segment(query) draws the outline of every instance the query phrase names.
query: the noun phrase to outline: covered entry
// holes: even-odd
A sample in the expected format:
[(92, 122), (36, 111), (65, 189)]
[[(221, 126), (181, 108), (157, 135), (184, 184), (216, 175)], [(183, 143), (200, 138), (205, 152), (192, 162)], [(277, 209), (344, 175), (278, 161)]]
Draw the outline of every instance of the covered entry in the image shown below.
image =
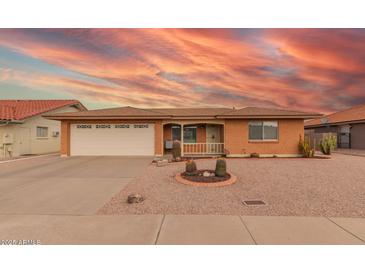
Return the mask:
[(224, 153), (224, 124), (202, 123), (181, 123), (179, 124), (169, 123), (164, 125), (163, 131), (164, 149), (164, 154), (168, 154), (171, 153), (172, 144), (175, 139), (181, 142), (182, 151), (182, 155), (219, 155)]
[(86, 124), (71, 124), (70, 131), (70, 152), (71, 156), (95, 156), (99, 155), (112, 156), (149, 156), (154, 155), (154, 124), (147, 123), (143, 124)]

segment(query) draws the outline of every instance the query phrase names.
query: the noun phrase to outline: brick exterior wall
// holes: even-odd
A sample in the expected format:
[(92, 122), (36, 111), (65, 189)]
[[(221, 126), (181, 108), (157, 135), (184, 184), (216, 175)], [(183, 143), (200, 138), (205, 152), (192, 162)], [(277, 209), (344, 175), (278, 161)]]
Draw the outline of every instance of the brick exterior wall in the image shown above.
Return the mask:
[(60, 150), (61, 156), (69, 156), (70, 154), (70, 123), (65, 121), (61, 121), (61, 134), (60, 132), (61, 137), (61, 141)]
[[(234, 119), (230, 120), (225, 120), (224, 133), (220, 137), (225, 140), (225, 149), (232, 155), (240, 155), (253, 153), (266, 154), (289, 154), (293, 155), (299, 153), (298, 148), (299, 136), (304, 136), (304, 123), (302, 119), (284, 119), (278, 120), (279, 132), (279, 140), (275, 142), (250, 142), (248, 139), (248, 120), (243, 120)], [(134, 120), (117, 120), (113, 121), (99, 120), (95, 120), (91, 121), (72, 121), (72, 123), (155, 123), (155, 155), (163, 155), (163, 140), (169, 137), (171, 138), (171, 126), (167, 126), (163, 127), (161, 120), (148, 121)], [(70, 155), (70, 123), (66, 121), (61, 121), (61, 155)], [(197, 134), (197, 142), (206, 143), (206, 131), (205, 127), (198, 127)]]
[(278, 141), (272, 142), (252, 142), (248, 140), (248, 124), (249, 120), (225, 120), (225, 147), (229, 154), (238, 155), (254, 153), (265, 154), (299, 154), (298, 148), (299, 136), (304, 136), (304, 121), (301, 119), (286, 119), (278, 120), (279, 134)]

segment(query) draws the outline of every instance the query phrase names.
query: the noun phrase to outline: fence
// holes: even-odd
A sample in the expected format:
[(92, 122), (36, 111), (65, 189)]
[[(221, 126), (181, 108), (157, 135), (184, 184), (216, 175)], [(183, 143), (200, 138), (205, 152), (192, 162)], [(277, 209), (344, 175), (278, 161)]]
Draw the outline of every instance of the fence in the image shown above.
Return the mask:
[(337, 142), (337, 133), (317, 133), (310, 131), (312, 132), (305, 132), (305, 137), (309, 142), (312, 148), (315, 148), (315, 150), (320, 150), (320, 145), (319, 145), (321, 140), (326, 137), (334, 136), (336, 139), (336, 144)]

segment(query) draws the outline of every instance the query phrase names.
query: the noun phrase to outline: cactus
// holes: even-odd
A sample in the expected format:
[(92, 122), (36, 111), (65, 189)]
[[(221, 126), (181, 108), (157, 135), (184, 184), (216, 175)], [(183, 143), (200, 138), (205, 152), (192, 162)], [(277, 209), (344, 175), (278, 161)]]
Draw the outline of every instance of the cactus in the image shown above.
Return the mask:
[(311, 146), (308, 140), (308, 139), (304, 138), (306, 139), (303, 140), (300, 135), (299, 146), (299, 150), (303, 155), (303, 157), (308, 158), (314, 157), (315, 151)]
[(179, 158), (181, 158), (181, 145), (180, 141), (176, 140), (174, 141), (173, 142), (172, 151), (173, 159), (175, 160)]
[(217, 159), (216, 163), (215, 174), (218, 177), (222, 177), (226, 176), (227, 171), (226, 168), (226, 161), (223, 159)]
[(323, 138), (320, 142), (320, 149), (323, 154), (327, 155), (331, 155), (331, 152), (336, 148), (337, 142), (336, 137), (332, 135), (333, 136), (328, 136)]
[(197, 168), (196, 163), (192, 160), (190, 160), (186, 162), (186, 166), (185, 171), (186, 174), (192, 176), (190, 175), (195, 175), (199, 172), (197, 172)]

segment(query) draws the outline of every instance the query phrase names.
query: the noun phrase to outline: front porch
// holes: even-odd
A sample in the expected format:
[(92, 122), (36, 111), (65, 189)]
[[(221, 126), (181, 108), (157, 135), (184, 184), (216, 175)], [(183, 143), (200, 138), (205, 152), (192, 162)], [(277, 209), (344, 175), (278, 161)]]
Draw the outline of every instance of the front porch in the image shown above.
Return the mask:
[(178, 123), (168, 123), (163, 126), (163, 135), (164, 155), (168, 155), (171, 154), (172, 145), (173, 141), (177, 140), (181, 142), (181, 147), (182, 149), (181, 154), (186, 157), (189, 156), (193, 157), (206, 156), (220, 155), (224, 154), (224, 124), (196, 123), (192, 124)]

